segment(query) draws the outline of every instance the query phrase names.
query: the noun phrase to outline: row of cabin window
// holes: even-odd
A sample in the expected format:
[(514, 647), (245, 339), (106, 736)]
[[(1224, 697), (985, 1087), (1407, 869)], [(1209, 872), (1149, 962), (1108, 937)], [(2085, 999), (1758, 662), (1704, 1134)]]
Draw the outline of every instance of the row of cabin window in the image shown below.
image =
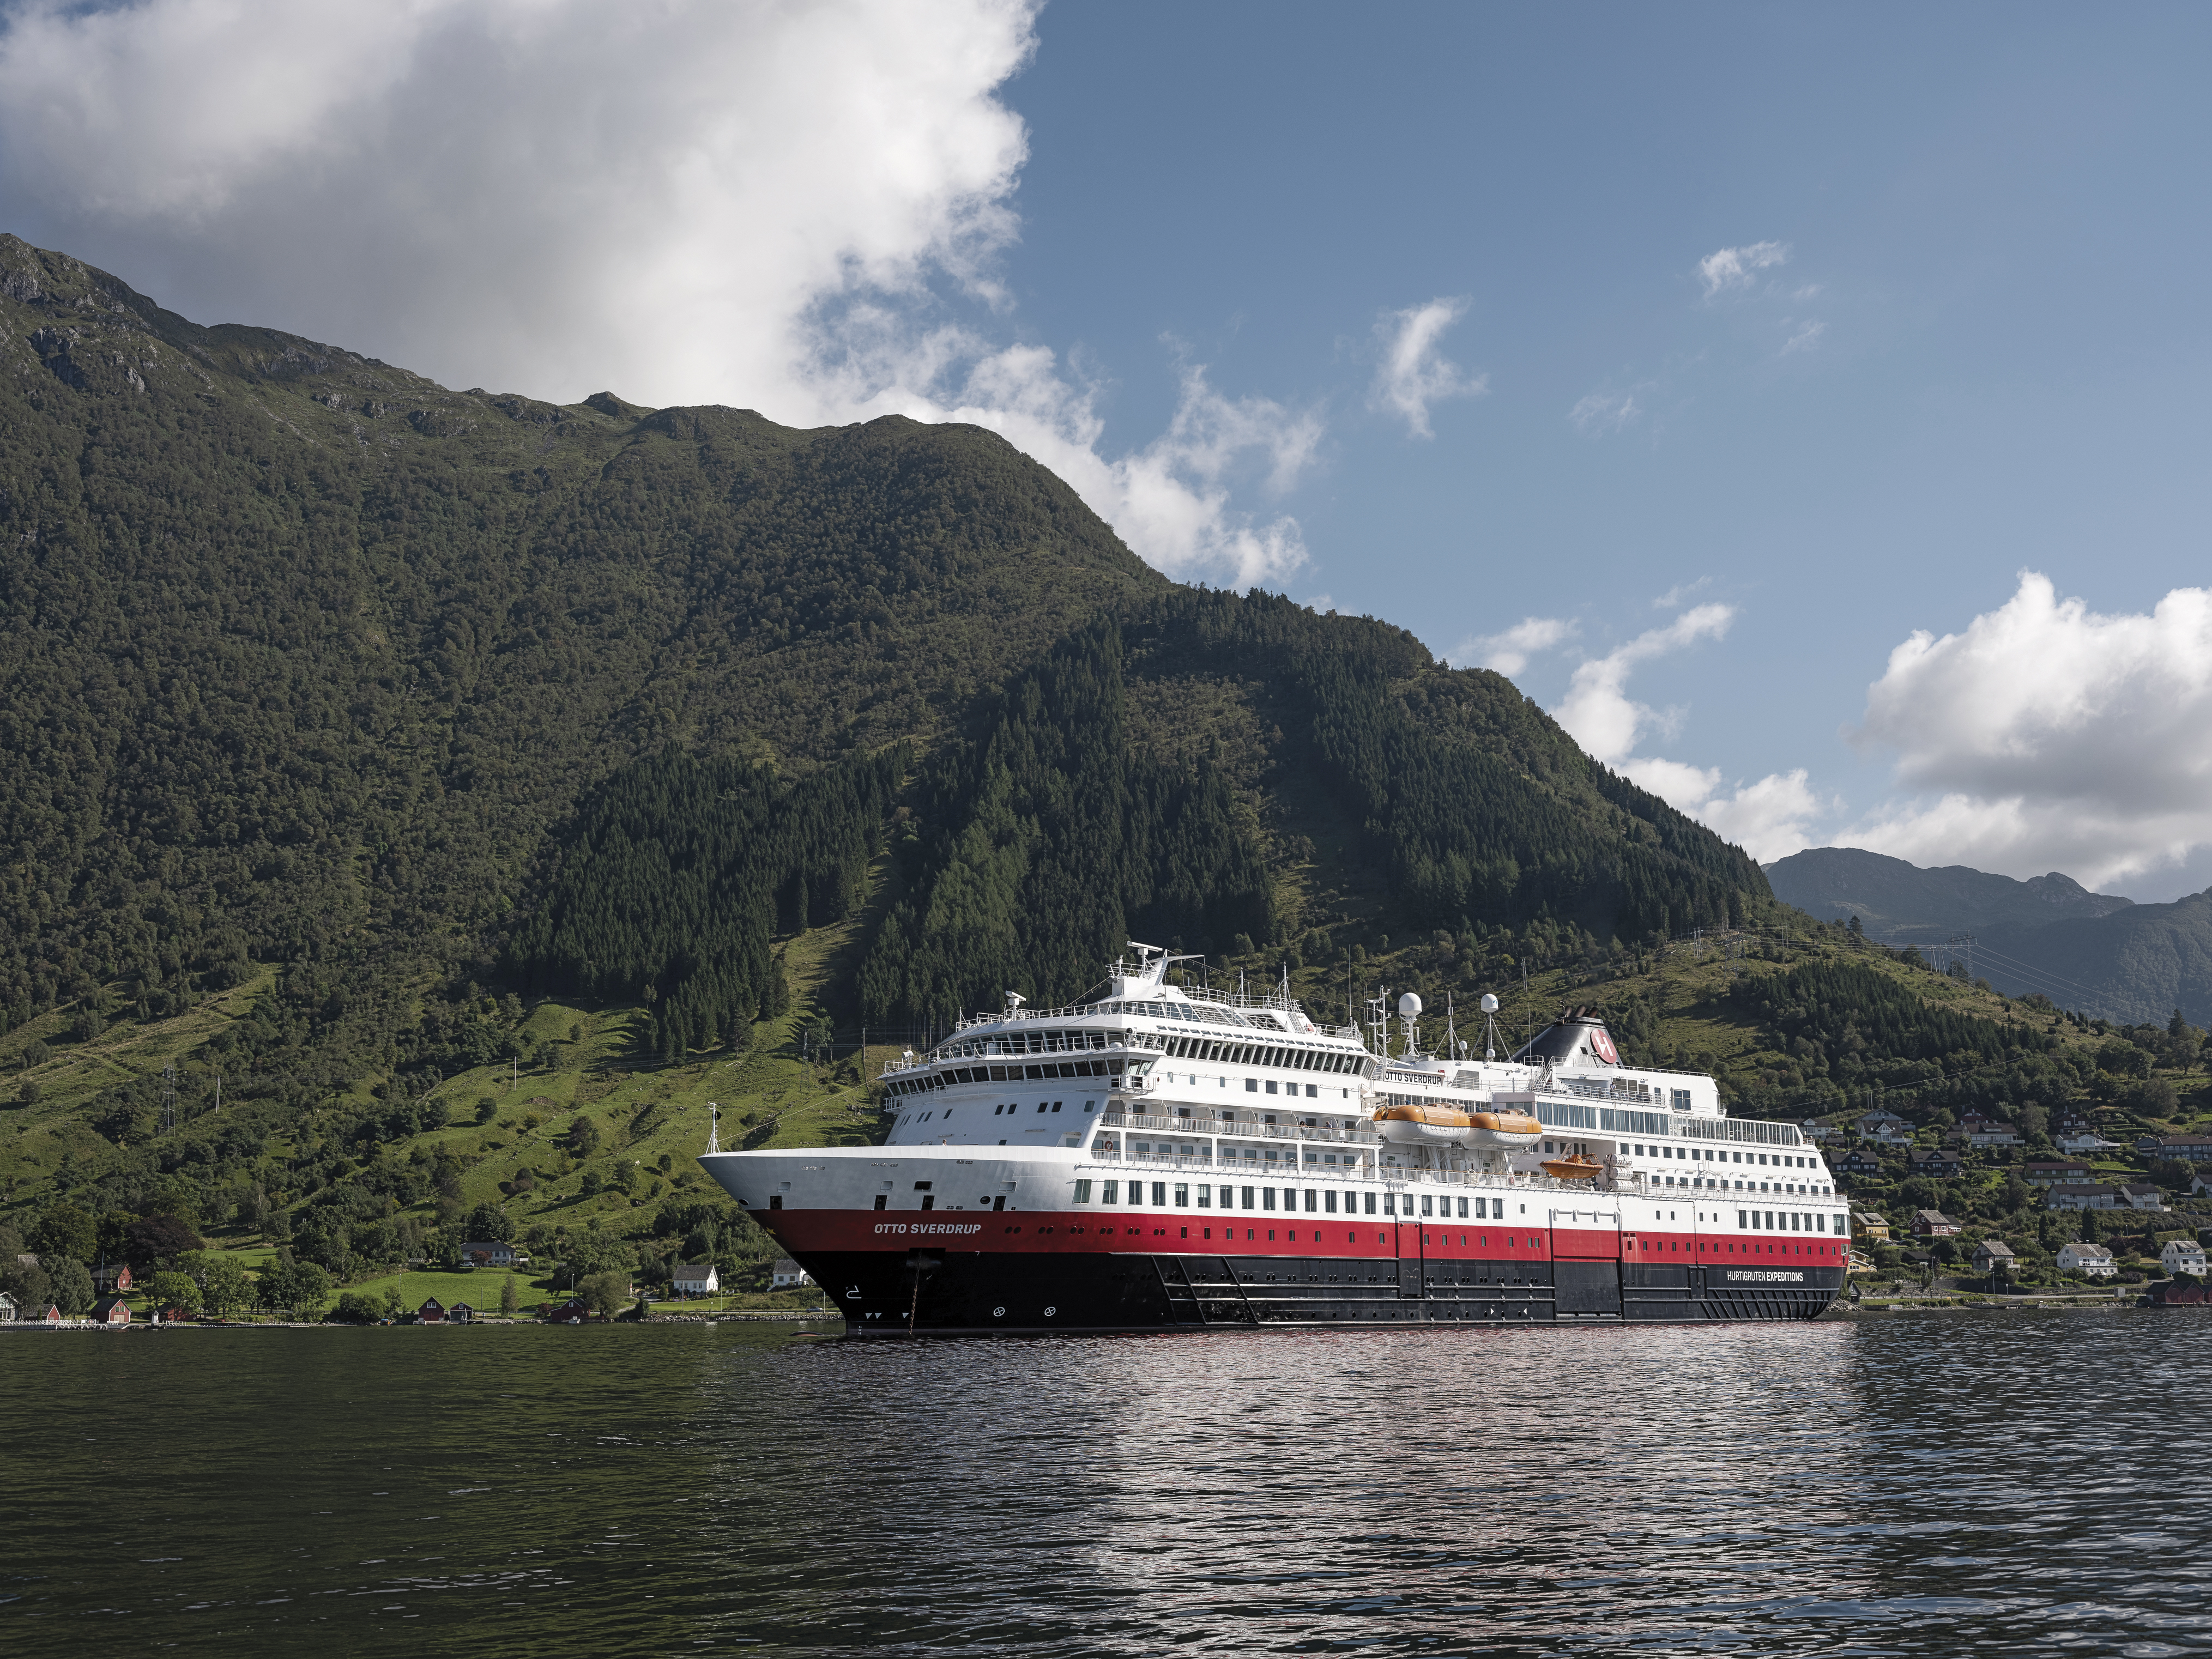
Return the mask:
[(935, 1051), (935, 1058), (1000, 1058), (1017, 1055), (1103, 1050), (1113, 1046), (1109, 1035), (1103, 1030), (1053, 1030), (1006, 1033), (991, 1038), (967, 1040), (942, 1046)]
[[(904, 1127), (909, 1123), (927, 1122), (938, 1115), (933, 1109), (917, 1115), (910, 1113), (900, 1118), (896, 1127)], [(1061, 1112), (1064, 1102), (1038, 1102), (1035, 1111), (1039, 1114)], [(1017, 1103), (1002, 1103), (994, 1108), (994, 1115), (1018, 1114), (1021, 1109)], [(1087, 1115), (1096, 1110), (1096, 1099), (1089, 1099), (1082, 1103), (1082, 1111)], [(957, 1108), (946, 1107), (941, 1115), (949, 1121)]]
[(1284, 1069), (1301, 1069), (1337, 1073), (1357, 1072), (1366, 1057), (1364, 1052), (1334, 1052), (1218, 1041), (1208, 1038), (1176, 1036), (1165, 1038), (1165, 1051), (1173, 1057), (1234, 1065), (1257, 1065)]
[(1809, 1158), (1738, 1152), (1700, 1147), (1676, 1147), (1672, 1146), (1634, 1144), (1631, 1149), (1635, 1155), (1712, 1162), (1755, 1163), (1759, 1165), (1772, 1165), (1808, 1169), (1817, 1167), (1816, 1161)]
[[(1153, 1207), (1214, 1208), (1271, 1211), (1298, 1211), (1300, 1188), (1152, 1182), (1150, 1202)], [(1341, 1213), (1376, 1215), (1413, 1217), (1416, 1194), (1370, 1192), (1341, 1194)], [(1145, 1206), (1145, 1182), (1108, 1179), (1097, 1183), (1101, 1204)], [(1508, 1211), (1504, 1198), (1457, 1197), (1457, 1218), (1504, 1220)], [(1333, 1189), (1303, 1189), (1304, 1210), (1310, 1213), (1340, 1213), (1340, 1194)], [(1450, 1218), (1455, 1200), (1451, 1195), (1419, 1194), (1419, 1216)], [(1075, 1182), (1074, 1202), (1091, 1203), (1094, 1182), (1080, 1178)], [(1127, 1200), (1120, 1194), (1126, 1183)]]
[[(1192, 1143), (1139, 1140), (1130, 1142), (1131, 1151), (1137, 1155), (1204, 1157), (1204, 1149)], [(1297, 1147), (1280, 1148), (1241, 1148), (1243, 1158), (1255, 1162), (1298, 1164), (1300, 1156)], [(1307, 1147), (1304, 1153), (1304, 1163), (1309, 1166), (1334, 1168), (1340, 1164), (1339, 1153)], [(1234, 1164), (1239, 1157), (1240, 1148), (1224, 1146), (1218, 1149), (1218, 1157), (1224, 1164)], [(1364, 1160), (1359, 1155), (1347, 1152), (1341, 1156), (1342, 1167), (1349, 1169), (1360, 1165)]]
[(1848, 1236), (1848, 1218), (1840, 1213), (1826, 1218), (1830, 1226), (1824, 1227), (1821, 1215), (1807, 1212), (1780, 1212), (1739, 1209), (1737, 1224), (1741, 1229), (1774, 1231), (1786, 1231), (1817, 1233), (1832, 1231), (1834, 1236)]

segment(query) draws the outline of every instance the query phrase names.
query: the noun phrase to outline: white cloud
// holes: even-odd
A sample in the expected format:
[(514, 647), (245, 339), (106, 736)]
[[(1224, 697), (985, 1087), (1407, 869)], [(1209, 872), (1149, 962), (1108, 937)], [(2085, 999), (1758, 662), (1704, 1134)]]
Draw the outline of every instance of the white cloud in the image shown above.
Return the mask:
[(1231, 500), (1255, 463), (1279, 489), (1310, 464), (1320, 430), (1312, 416), (1218, 393), (1188, 368), (1171, 428), (1139, 450), (1108, 454), (1091, 389), (1068, 379), (1053, 357), (987, 337), (1008, 304), (994, 265), (1018, 228), (1012, 206), (1028, 135), (999, 94), (1034, 50), (1034, 0), (825, 0), (803, 6), (664, 0), (620, 7), (582, 0), (160, 0), (108, 8), (32, 0), (12, 9), (0, 39), (0, 222), (108, 268), (187, 316), (267, 324), (345, 345), (444, 380), (569, 401), (603, 387), (643, 404), (735, 403), (799, 426), (846, 422), (890, 409), (991, 425), (1066, 476), (1144, 557), (1182, 574), (1281, 574), (1304, 559), (1294, 520), (1238, 513)]
[[(1665, 627), (1651, 629), (1577, 668), (1555, 716), (1590, 755), (1766, 862), (1810, 845), (1809, 824), (1835, 806), (1814, 794), (1802, 769), (1729, 788), (1719, 770), (1634, 752), (1646, 735), (1676, 733), (1685, 710), (1656, 710), (1628, 697), (1627, 681), (1637, 665), (1725, 635), (1736, 614), (1729, 605), (1710, 603), (1685, 611)], [(1671, 604), (1705, 585), (1703, 580), (1665, 595), (1660, 603)]]
[(2096, 614), (2079, 598), (2060, 600), (2049, 578), (2027, 571), (2008, 603), (1942, 639), (1917, 630), (1892, 653), (1884, 675), (1870, 687), (1865, 719), (1853, 740), (1897, 751), (1896, 779), (1918, 798), (1888, 804), (1835, 839), (1924, 864), (1963, 863), (2022, 878), (2059, 869), (2094, 887), (2179, 864), (2212, 839), (2212, 589), (2174, 589), (2148, 614)]
[(1712, 578), (1707, 574), (1691, 583), (1679, 584), (1650, 602), (1655, 609), (1677, 609), (1692, 596), (1711, 586)]
[(1580, 625), (1571, 619), (1530, 617), (1499, 633), (1468, 638), (1447, 654), (1449, 661), (1463, 666), (1470, 663), (1510, 677), (1521, 673), (1533, 656), (1552, 648), (1576, 635)]
[(1467, 300), (1438, 298), (1416, 307), (1382, 313), (1375, 328), (1383, 349), (1370, 394), (1371, 405), (1401, 416), (1413, 436), (1433, 437), (1428, 414), (1431, 404), (1450, 398), (1483, 395), (1487, 390), (1487, 375), (1469, 374), (1440, 356), (1437, 345), (1443, 333), (1467, 311)]
[[(1796, 327), (1782, 349), (1782, 355), (1788, 355), (1810, 349), (1816, 345), (1825, 331), (1825, 323), (1818, 320), (1809, 320)], [(1784, 326), (1791, 325), (1786, 319)]]
[(1586, 660), (1575, 670), (1565, 699), (1554, 713), (1566, 730), (1595, 757), (1609, 764), (1626, 762), (1647, 728), (1669, 732), (1679, 724), (1680, 710), (1659, 711), (1629, 699), (1625, 688), (1635, 665), (1697, 642), (1724, 635), (1735, 614), (1732, 605), (1709, 603), (1686, 611), (1664, 627), (1646, 631), (1602, 657)]
[(1785, 264), (1791, 252), (1787, 245), (1773, 241), (1763, 241), (1742, 246), (1722, 248), (1698, 261), (1698, 270), (1708, 301), (1728, 290), (1750, 287), (1758, 270)]
[(1568, 418), (1579, 432), (1593, 435), (1618, 431), (1636, 421), (1644, 412), (1632, 394), (1595, 391), (1580, 398), (1569, 412)]

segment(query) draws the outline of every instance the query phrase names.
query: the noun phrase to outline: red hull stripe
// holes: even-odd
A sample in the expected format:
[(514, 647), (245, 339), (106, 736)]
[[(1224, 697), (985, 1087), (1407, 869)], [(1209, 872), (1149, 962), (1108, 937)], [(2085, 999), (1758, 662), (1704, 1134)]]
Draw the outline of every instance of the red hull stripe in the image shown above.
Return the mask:
[(1181, 1212), (1167, 1218), (1142, 1212), (1113, 1213), (782, 1210), (751, 1213), (791, 1253), (927, 1249), (1030, 1254), (1146, 1251), (1181, 1254), (1234, 1249), (1237, 1255), (1276, 1255), (1367, 1260), (1419, 1255), (1434, 1258), (1508, 1261), (1598, 1260), (1644, 1262), (1791, 1257), (1833, 1264), (1842, 1261), (1842, 1240), (1753, 1235), (1705, 1236), (1637, 1231), (1622, 1236), (1585, 1229), (1561, 1230), (1554, 1242), (1544, 1229), (1495, 1224), (1316, 1218), (1202, 1219)]

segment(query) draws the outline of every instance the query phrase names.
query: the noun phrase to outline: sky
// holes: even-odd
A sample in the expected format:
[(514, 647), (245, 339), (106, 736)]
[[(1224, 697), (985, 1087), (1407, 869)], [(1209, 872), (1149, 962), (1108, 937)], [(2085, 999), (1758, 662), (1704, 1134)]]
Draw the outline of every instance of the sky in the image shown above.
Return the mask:
[(1449, 661), (1504, 672), (1601, 759), (1766, 859), (1835, 844), (2027, 877), (2052, 871), (2146, 902), (2212, 885), (2212, 595), (2206, 545), (2212, 101), (2200, 95), (2212, 13), (2191, 5), (1453, 5), (838, 3), (550, 0), (155, 0), (112, 6), (0, 3), (0, 228), (99, 264), (191, 318), (282, 326), (466, 386), (570, 401), (602, 388), (642, 404), (726, 403), (806, 426), (898, 414), (987, 424), (1061, 474), (1156, 568), (1405, 625)]

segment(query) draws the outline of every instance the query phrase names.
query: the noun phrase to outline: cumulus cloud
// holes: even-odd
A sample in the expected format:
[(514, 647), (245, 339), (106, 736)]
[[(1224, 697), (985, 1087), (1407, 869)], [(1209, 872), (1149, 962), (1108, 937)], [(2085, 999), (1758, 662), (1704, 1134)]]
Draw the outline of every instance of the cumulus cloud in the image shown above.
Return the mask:
[(1499, 633), (1468, 638), (1449, 653), (1449, 660), (1463, 666), (1471, 663), (1510, 677), (1521, 673), (1534, 656), (1551, 649), (1576, 635), (1579, 624), (1571, 619), (1530, 617)]
[(1680, 710), (1660, 711), (1633, 701), (1626, 694), (1627, 679), (1636, 665), (1699, 641), (1724, 636), (1735, 615), (1733, 606), (1711, 602), (1686, 611), (1666, 626), (1644, 632), (1604, 656), (1586, 660), (1575, 670), (1565, 700), (1554, 713), (1569, 732), (1595, 757), (1609, 764), (1627, 760), (1648, 730), (1672, 732), (1679, 724)]
[[(1628, 678), (1638, 665), (1725, 635), (1735, 616), (1733, 606), (1710, 602), (1684, 611), (1668, 624), (1645, 633), (1578, 666), (1555, 714), (1568, 732), (1595, 757), (1766, 862), (1811, 845), (1810, 825), (1836, 805), (1814, 793), (1805, 769), (1770, 775), (1748, 785), (1727, 783), (1719, 769), (1635, 752), (1646, 737), (1677, 735), (1685, 710), (1656, 709), (1633, 700), (1627, 693)], [(1702, 581), (1663, 595), (1661, 604), (1672, 604), (1705, 584)]]
[(2026, 571), (2010, 600), (1953, 635), (1917, 631), (1892, 652), (1884, 675), (1870, 687), (1866, 714), (1853, 741), (1896, 751), (1896, 780), (1916, 796), (1885, 805), (1837, 840), (1925, 864), (1960, 862), (2022, 878), (2060, 869), (2094, 886), (2179, 865), (2212, 842), (2212, 749), (2203, 735), (2212, 723), (2212, 589), (2174, 589), (2149, 614), (2097, 614), (2080, 598), (2060, 599), (2048, 577)]
[(1468, 308), (1466, 299), (1437, 299), (1409, 309), (1384, 313), (1375, 326), (1382, 352), (1370, 393), (1371, 405), (1396, 414), (1406, 421), (1411, 435), (1432, 438), (1429, 413), (1431, 404), (1450, 398), (1483, 395), (1487, 390), (1487, 375), (1471, 374), (1442, 356), (1437, 349), (1441, 336)]
[(1789, 246), (1775, 241), (1764, 241), (1737, 247), (1723, 247), (1698, 261), (1698, 270), (1708, 301), (1728, 290), (1750, 287), (1758, 271), (1785, 264), (1790, 255)]
[(848, 421), (889, 409), (989, 424), (1061, 471), (1144, 556), (1179, 574), (1281, 574), (1304, 558), (1294, 521), (1234, 511), (1231, 488), (1255, 460), (1278, 488), (1310, 460), (1318, 430), (1310, 416), (1218, 393), (1188, 368), (1172, 428), (1138, 451), (1107, 454), (1093, 395), (1048, 355), (1008, 350), (991, 332), (1009, 306), (994, 264), (1018, 229), (1013, 202), (1028, 137), (999, 93), (1034, 51), (1034, 0), (824, 0), (805, 6), (678, 0), (615, 7), (585, 0), (157, 0), (109, 8), (28, 0), (0, 33), (0, 211), (19, 233), (95, 261), (192, 317), (271, 324), (399, 362), (445, 380), (571, 401), (604, 387), (644, 404), (736, 403), (801, 426)]
[(1636, 421), (1644, 412), (1632, 394), (1595, 391), (1580, 398), (1569, 412), (1568, 418), (1578, 431), (1591, 436), (1619, 431)]

